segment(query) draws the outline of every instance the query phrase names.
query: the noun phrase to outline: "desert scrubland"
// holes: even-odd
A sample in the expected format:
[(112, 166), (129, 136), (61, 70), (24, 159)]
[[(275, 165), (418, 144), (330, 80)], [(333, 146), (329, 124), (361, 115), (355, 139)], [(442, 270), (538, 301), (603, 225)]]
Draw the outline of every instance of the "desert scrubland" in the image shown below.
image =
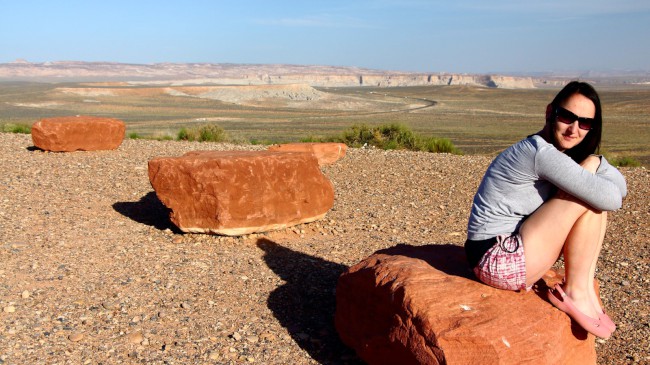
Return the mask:
[[(342, 271), (378, 250), (398, 245), (462, 244), (472, 196), (491, 158), (487, 156), (437, 154), (420, 152), (349, 149), (346, 157), (322, 170), (335, 187), (335, 205), (323, 220), (269, 233), (227, 237), (180, 233), (169, 221), (168, 212), (157, 199), (147, 177), (147, 161), (156, 156), (176, 156), (192, 150), (257, 149), (261, 146), (169, 141), (127, 140), (115, 151), (48, 153), (33, 149), (29, 135), (0, 133), (0, 162), (4, 168), (0, 181), (0, 359), (6, 364), (127, 363), (214, 364), (354, 364), (360, 361), (338, 339), (333, 323), (336, 278)], [(623, 168), (630, 192), (621, 210), (610, 214), (609, 227), (597, 273), (605, 306), (620, 327), (609, 340), (596, 341), (599, 364), (648, 363), (649, 243), (650, 174), (643, 168)]]
[[(193, 84), (105, 82), (101, 83), (0, 83), (0, 124), (15, 123), (30, 124), (41, 118), (83, 114), (116, 118), (127, 122), (127, 134), (152, 138), (175, 138), (180, 128), (210, 123), (223, 127), (234, 142), (272, 143), (296, 141), (309, 137), (326, 137), (338, 135), (354, 124), (378, 125), (392, 123), (402, 123), (421, 135), (448, 138), (466, 154), (494, 155), (509, 145), (542, 128), (546, 106), (557, 92), (557, 88), (506, 89), (471, 86), (351, 87), (315, 87), (304, 84), (274, 85), (215, 85)], [(646, 85), (610, 86), (599, 88), (603, 104), (604, 124), (602, 150), (610, 158), (630, 157), (647, 166), (650, 162), (650, 88)]]
[[(235, 89), (218, 85), (153, 85), (110, 83), (0, 83), (0, 123), (31, 123), (43, 117), (84, 114), (124, 119), (128, 134), (159, 138), (175, 135), (181, 127), (214, 122), (224, 128), (235, 143), (209, 143), (126, 139), (116, 151), (49, 153), (34, 149), (29, 135), (0, 133), (0, 290), (0, 362), (6, 364), (111, 364), (115, 363), (220, 364), (356, 364), (361, 362), (339, 340), (333, 325), (336, 278), (342, 271), (378, 250), (398, 245), (462, 244), (472, 197), (486, 168), (497, 151), (542, 128), (544, 108), (558, 89), (505, 89), (468, 86), (376, 88), (240, 85)], [(407, 125), (418, 133), (449, 138), (465, 155), (352, 148), (340, 162), (322, 168), (335, 187), (335, 205), (323, 220), (273, 232), (232, 237), (182, 233), (169, 222), (167, 209), (158, 201), (147, 177), (147, 161), (158, 156), (177, 156), (193, 150), (264, 150), (250, 141), (283, 142), (336, 134), (356, 123), (375, 125), (395, 122)], [(630, 190), (621, 210), (612, 213), (597, 274), (604, 304), (619, 327), (609, 340), (596, 340), (599, 364), (649, 364), (650, 242), (650, 175), (645, 168), (621, 168)], [(646, 165), (650, 162), (649, 127), (650, 89), (644, 86), (608, 87), (600, 89), (605, 114), (604, 151), (610, 156), (630, 156)]]

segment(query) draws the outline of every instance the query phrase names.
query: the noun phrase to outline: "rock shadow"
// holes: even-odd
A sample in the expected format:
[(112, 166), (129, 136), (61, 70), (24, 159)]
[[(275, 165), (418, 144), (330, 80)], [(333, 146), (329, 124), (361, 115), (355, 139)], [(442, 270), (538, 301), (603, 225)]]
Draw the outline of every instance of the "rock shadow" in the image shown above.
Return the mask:
[(267, 303), (274, 315), (287, 330), (297, 344), (314, 359), (322, 364), (363, 364), (354, 351), (343, 344), (338, 335), (334, 325), (334, 318), (336, 302), (335, 293), (336, 285), (339, 275), (348, 268), (343, 265), (325, 260), (283, 247), (268, 239), (261, 239), (257, 241), (258, 247), (264, 251), (264, 259), (269, 268), (287, 282), (273, 291), (269, 296)]
[(164, 206), (153, 191), (148, 193), (136, 202), (118, 202), (113, 204), (112, 207), (119, 213), (139, 223), (148, 225), (160, 230), (170, 229), (176, 233), (183, 233), (169, 220), (170, 209)]

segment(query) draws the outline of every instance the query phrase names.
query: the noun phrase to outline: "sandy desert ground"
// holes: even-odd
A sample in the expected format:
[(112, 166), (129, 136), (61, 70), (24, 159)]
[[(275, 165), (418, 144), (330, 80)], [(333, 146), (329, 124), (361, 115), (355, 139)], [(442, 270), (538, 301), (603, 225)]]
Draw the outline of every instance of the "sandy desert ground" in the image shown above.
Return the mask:
[[(471, 198), (491, 158), (484, 156), (463, 156), (395, 151), (351, 149), (343, 160), (322, 169), (336, 188), (335, 206), (322, 221), (273, 232), (235, 238), (181, 233), (168, 221), (167, 211), (156, 198), (147, 176), (147, 160), (157, 156), (176, 156), (192, 150), (221, 149), (262, 149), (256, 146), (127, 139), (117, 151), (46, 153), (33, 148), (30, 136), (0, 133), (0, 364), (358, 364), (358, 357), (340, 342), (333, 325), (335, 282), (342, 271), (376, 251), (402, 243), (411, 245), (442, 244), (462, 245)], [(609, 228), (597, 274), (605, 307), (620, 327), (609, 340), (595, 341), (600, 364), (650, 364), (650, 256), (649, 249), (650, 175), (644, 168), (623, 169), (630, 192), (621, 210), (610, 214)]]

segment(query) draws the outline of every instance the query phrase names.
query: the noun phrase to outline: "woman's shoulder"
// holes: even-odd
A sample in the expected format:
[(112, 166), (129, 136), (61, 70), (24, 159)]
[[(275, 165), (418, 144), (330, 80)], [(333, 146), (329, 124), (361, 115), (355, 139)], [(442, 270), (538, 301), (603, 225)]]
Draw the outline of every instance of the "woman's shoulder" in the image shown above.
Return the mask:
[(563, 154), (555, 148), (553, 144), (545, 140), (542, 136), (537, 134), (529, 136), (525, 139), (521, 141), (522, 147), (526, 149), (531, 153), (537, 155), (548, 155), (552, 156), (557, 157), (558, 154)]
[(526, 141), (536, 148), (546, 148), (553, 147), (553, 145), (545, 140), (543, 137), (538, 134), (534, 134), (527, 137), (524, 141)]
[(554, 147), (550, 143), (546, 142), (541, 136), (537, 135), (531, 135), (524, 139), (523, 139), (516, 143), (510, 148), (515, 151), (524, 152), (535, 153), (541, 150)]

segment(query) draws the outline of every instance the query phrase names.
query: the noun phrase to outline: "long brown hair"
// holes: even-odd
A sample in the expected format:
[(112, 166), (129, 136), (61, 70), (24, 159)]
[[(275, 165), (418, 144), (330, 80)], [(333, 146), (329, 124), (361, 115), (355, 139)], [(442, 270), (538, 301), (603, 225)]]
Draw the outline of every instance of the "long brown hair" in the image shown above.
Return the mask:
[(570, 149), (564, 152), (579, 164), (590, 155), (599, 151), (602, 135), (602, 110), (599, 96), (593, 87), (589, 83), (573, 81), (568, 84), (558, 93), (549, 106), (552, 112), (547, 113), (546, 126), (550, 135), (551, 143), (556, 146), (558, 145), (554, 132), (556, 121), (555, 109), (574, 94), (580, 94), (586, 97), (592, 101), (595, 107), (595, 112), (594, 121), (592, 124), (592, 129), (588, 132), (583, 140), (577, 145)]

